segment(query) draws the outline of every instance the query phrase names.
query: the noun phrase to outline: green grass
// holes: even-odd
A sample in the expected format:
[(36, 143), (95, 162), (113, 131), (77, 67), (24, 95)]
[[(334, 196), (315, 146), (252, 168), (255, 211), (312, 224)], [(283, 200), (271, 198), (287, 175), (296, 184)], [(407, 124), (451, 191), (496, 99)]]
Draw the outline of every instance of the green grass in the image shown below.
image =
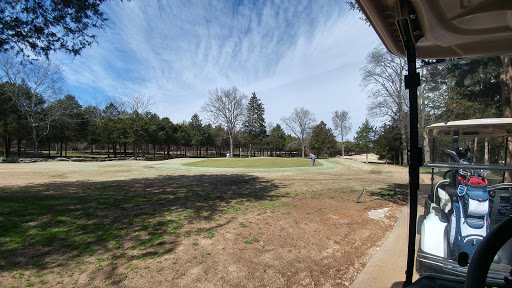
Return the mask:
[[(94, 257), (90, 265), (122, 265), (128, 257), (123, 255), (125, 250), (134, 256), (172, 253), (184, 238), (197, 237), (215, 240), (215, 220), (220, 219), (220, 224), (227, 219), (245, 211), (244, 203), (275, 202), (277, 206), (282, 206), (282, 196), (274, 193), (278, 188), (277, 184), (251, 175), (239, 174), (237, 175), (193, 175), (165, 176), (150, 181), (142, 179), (102, 182), (79, 181), (75, 183), (66, 183), (31, 185), (15, 188), (3, 188), (0, 192), (0, 271), (36, 268), (41, 271), (53, 266), (61, 267), (70, 266), (77, 268), (85, 257)], [(19, 255), (32, 255), (21, 259)], [(194, 189), (190, 189), (190, 183), (194, 183)]]
[(378, 196), (391, 197), (395, 197), (398, 195), (396, 194), (392, 191), (377, 191), (375, 192), (369, 191), (372, 196)]
[[(182, 164), (183, 166), (214, 168), (236, 168), (263, 169), (286, 168), (311, 167), (311, 159), (297, 158), (257, 157), (259, 158), (238, 158), (224, 159), (226, 158), (218, 159), (208, 159)], [(314, 166), (323, 166), (322, 162), (317, 160)]]
[(295, 207), (294, 204), (291, 203), (286, 201), (271, 201), (269, 202), (259, 202), (257, 205), (259, 208), (268, 209), (274, 210), (282, 207), (287, 208), (291, 208)]
[(227, 207), (223, 210), (227, 213), (232, 213), (236, 212), (240, 210), (240, 207), (235, 205), (231, 205)]
[(213, 230), (211, 230), (207, 232), (205, 238), (208, 239), (213, 239), (215, 236), (215, 231)]

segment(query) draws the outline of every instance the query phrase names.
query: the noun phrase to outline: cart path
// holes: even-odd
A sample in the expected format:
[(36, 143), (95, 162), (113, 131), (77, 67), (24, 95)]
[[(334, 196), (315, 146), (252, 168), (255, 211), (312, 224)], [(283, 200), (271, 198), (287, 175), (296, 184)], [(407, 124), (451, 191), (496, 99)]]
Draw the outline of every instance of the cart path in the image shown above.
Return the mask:
[(385, 241), (370, 260), (350, 287), (352, 288), (379, 287), (402, 287), (402, 283), (405, 279), (405, 275), (407, 254), (407, 242), (408, 220), (408, 207), (403, 207), (398, 218), (397, 222)]
[[(409, 215), (409, 206), (404, 206), (401, 211), (393, 229), (388, 235), (384, 242), (357, 277), (350, 287), (355, 288), (375, 287), (376, 288), (401, 288), (405, 279), (405, 275), (407, 259), (408, 233)], [(430, 175), (422, 174), (420, 177), (420, 190), (418, 194), (418, 215), (423, 215), (423, 206), (424, 200), (430, 190)], [(414, 270), (413, 282), (419, 277)], [(419, 239), (417, 236), (416, 248), (417, 250)]]

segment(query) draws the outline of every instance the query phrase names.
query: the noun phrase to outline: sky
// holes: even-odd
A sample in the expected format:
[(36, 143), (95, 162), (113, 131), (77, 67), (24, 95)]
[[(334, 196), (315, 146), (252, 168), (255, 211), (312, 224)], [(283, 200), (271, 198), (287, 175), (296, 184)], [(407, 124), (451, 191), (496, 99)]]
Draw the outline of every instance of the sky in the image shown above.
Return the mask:
[(283, 125), (281, 118), (290, 115), (295, 107), (304, 107), (315, 114), (317, 122), (323, 121), (332, 128), (332, 112), (346, 110), (351, 117), (352, 131), (345, 139), (351, 139), (366, 117), (367, 97), (360, 84), (360, 70), (364, 64), (366, 55), (381, 43), (375, 32), (361, 20), (358, 12), (350, 11), (344, 1), (332, 0), (234, 1), (193, 1), (134, 0), (129, 2), (108, 2), (102, 6), (109, 19), (107, 29), (98, 32), (98, 42), (84, 51), (81, 56), (75, 57), (59, 54), (51, 59), (61, 66), (65, 82), (65, 91), (75, 96), (83, 106), (92, 105), (103, 107), (114, 99), (125, 99), (138, 95), (153, 98), (153, 104), (149, 109), (162, 117), (168, 117), (175, 123), (187, 121), (197, 112), (206, 125), (207, 117), (201, 114), (201, 107), (209, 96), (209, 90), (236, 86), (249, 97), (254, 91), (265, 106), (265, 121)]

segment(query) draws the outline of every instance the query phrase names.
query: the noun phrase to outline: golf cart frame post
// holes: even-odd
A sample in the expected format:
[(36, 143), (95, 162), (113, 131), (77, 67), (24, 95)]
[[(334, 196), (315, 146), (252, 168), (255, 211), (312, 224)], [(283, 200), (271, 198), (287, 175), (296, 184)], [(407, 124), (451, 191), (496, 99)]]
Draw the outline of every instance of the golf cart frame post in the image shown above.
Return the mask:
[(410, 137), (409, 188), (409, 203), (410, 207), (409, 220), (408, 255), (407, 259), (406, 278), (403, 287), (411, 286), (414, 270), (415, 246), (416, 242), (417, 208), (419, 184), (419, 170), (422, 160), (422, 150), (419, 146), (418, 127), (418, 109), (417, 94), (420, 83), (420, 75), (417, 71), (416, 62), (416, 43), (414, 34), (419, 35), (417, 31), (412, 31), (410, 22), (408, 18), (397, 19), (397, 23), (404, 46), (406, 52), (407, 60), (408, 73), (405, 77), (405, 88), (409, 90), (410, 132)]

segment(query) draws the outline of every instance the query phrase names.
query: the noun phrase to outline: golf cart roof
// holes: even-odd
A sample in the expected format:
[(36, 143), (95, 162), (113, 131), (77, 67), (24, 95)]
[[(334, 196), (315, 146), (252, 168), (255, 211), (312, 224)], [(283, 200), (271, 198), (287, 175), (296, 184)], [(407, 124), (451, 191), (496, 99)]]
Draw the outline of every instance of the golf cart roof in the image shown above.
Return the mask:
[(384, 44), (391, 53), (402, 57), (406, 55), (399, 28), (396, 23), (397, 19), (407, 18), (413, 28), (412, 34), (416, 43), (417, 59), (473, 57), (487, 55), (507, 54), (512, 53), (512, 1), (508, 0), (376, 0), (355, 0)]
[(484, 119), (477, 119), (454, 121), (443, 123), (437, 123), (426, 127), (426, 135), (431, 138), (436, 137), (452, 137), (454, 131), (458, 131), (460, 137), (466, 136), (477, 137), (489, 137), (512, 136), (512, 118), (488, 118)]

